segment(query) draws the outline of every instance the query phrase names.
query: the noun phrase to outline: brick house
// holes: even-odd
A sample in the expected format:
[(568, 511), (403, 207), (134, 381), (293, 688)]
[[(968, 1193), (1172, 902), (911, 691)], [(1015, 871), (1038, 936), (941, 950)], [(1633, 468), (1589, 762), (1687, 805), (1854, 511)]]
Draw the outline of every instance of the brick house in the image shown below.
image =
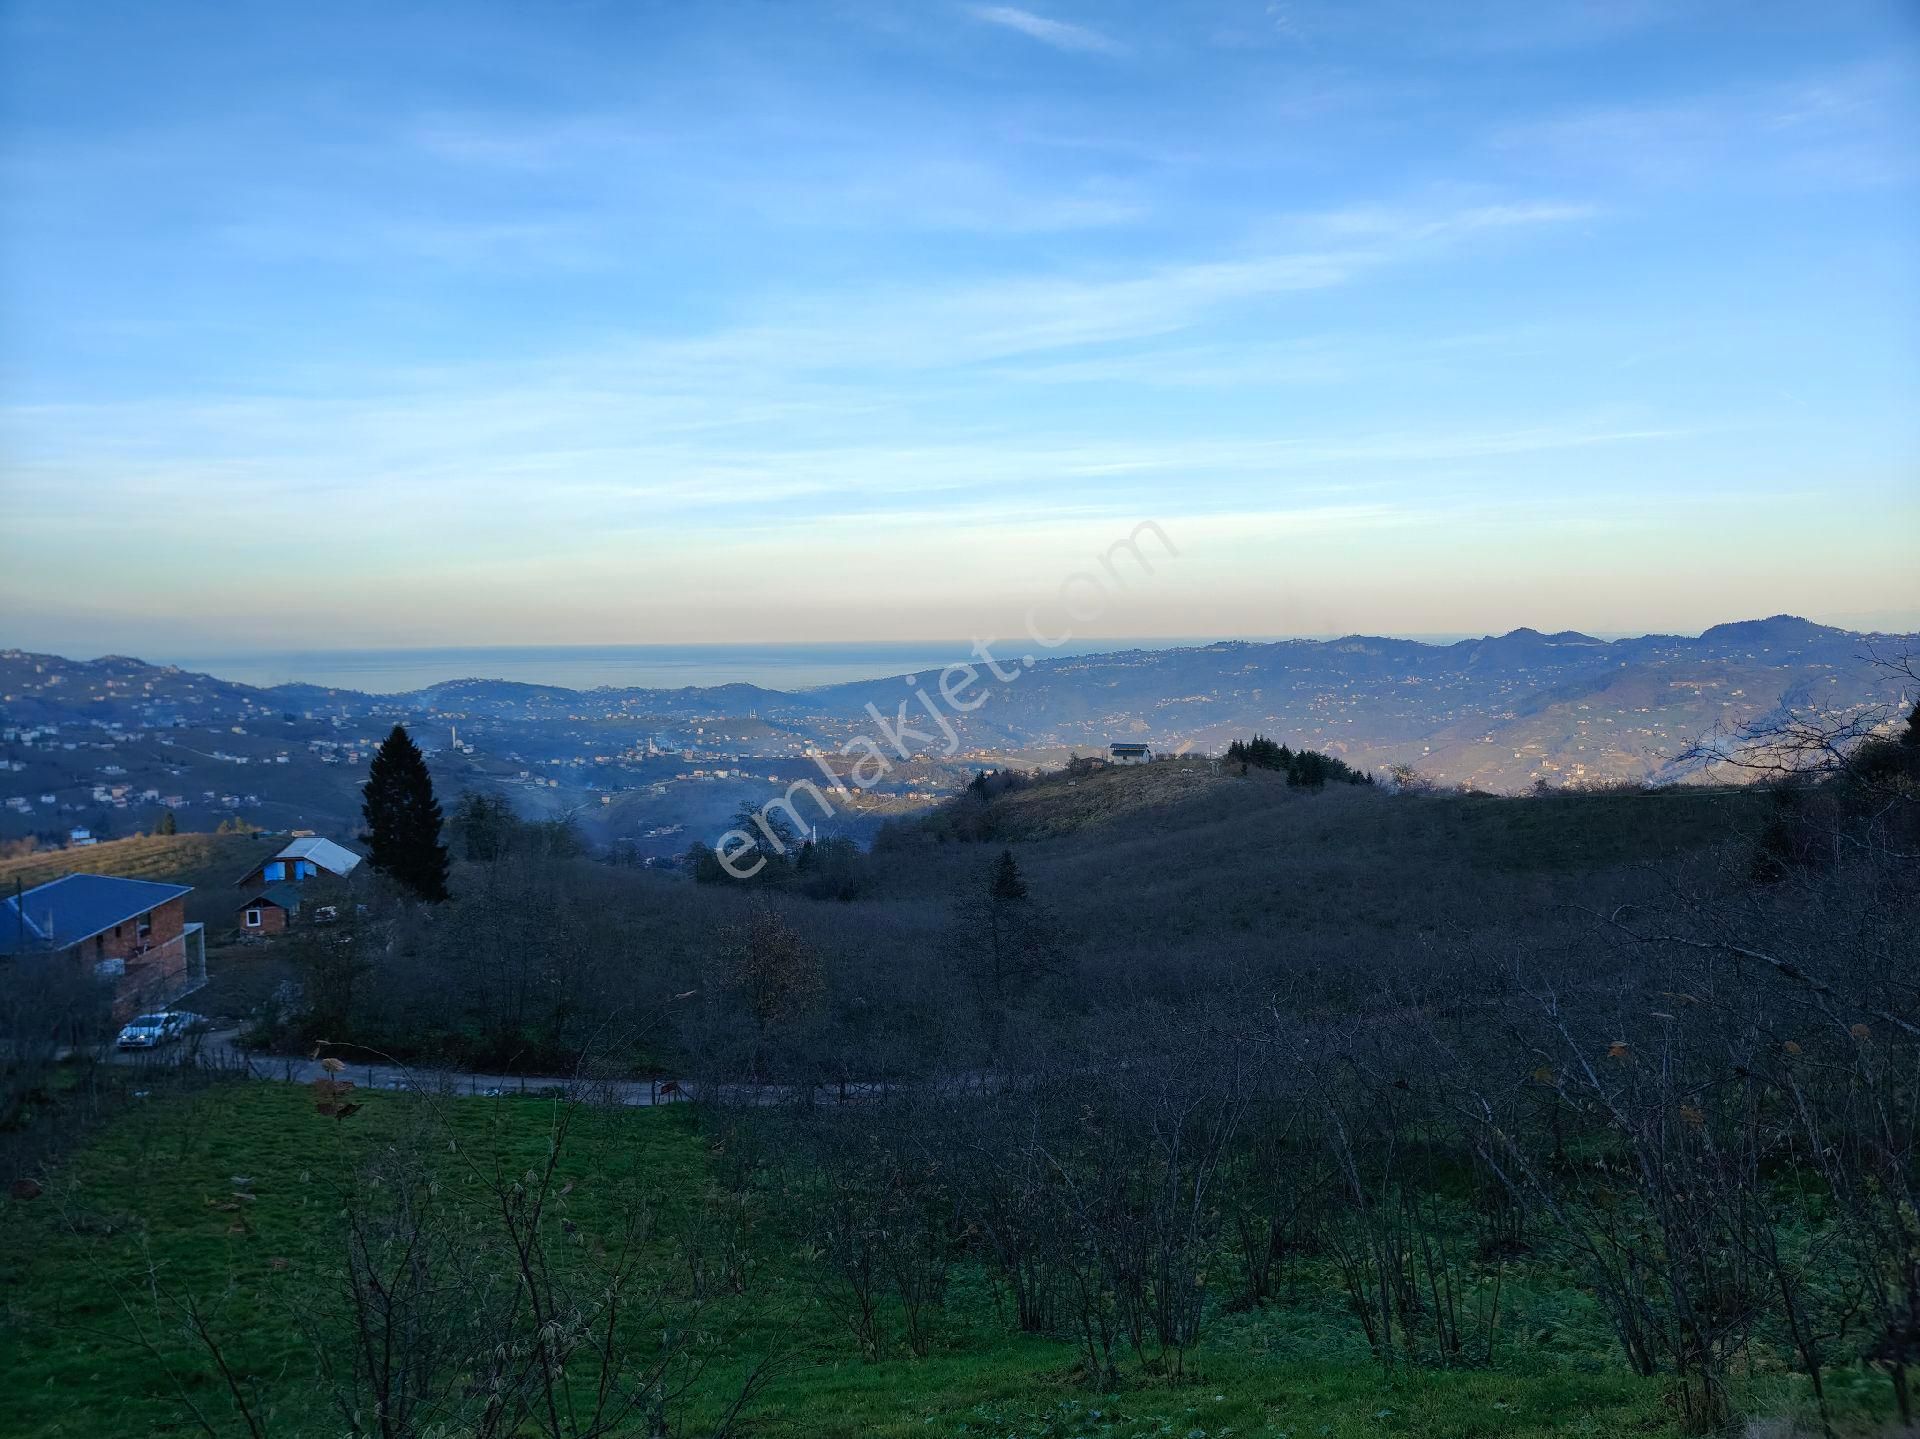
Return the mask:
[(18, 965), (36, 956), (61, 957), (79, 972), (93, 975), (107, 987), (116, 1021), (146, 1010), (163, 1009), (205, 983), (204, 926), (184, 919), (184, 900), (192, 887), (92, 874), (72, 874), (0, 900), (0, 959)]

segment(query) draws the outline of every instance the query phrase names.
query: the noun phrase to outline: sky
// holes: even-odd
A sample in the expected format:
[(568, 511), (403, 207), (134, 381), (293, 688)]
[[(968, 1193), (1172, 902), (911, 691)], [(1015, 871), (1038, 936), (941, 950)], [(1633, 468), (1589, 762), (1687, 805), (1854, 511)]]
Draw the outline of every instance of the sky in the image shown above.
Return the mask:
[[(1780, 611), (1864, 629), (1920, 627), (1920, 10), (1906, 2), (1231, 0), (1138, 4), (811, 3), (103, 4), (0, 4), (0, 643), (77, 654), (371, 646), (977, 638), (1027, 624), (1083, 637), (1683, 630)], [(1155, 569), (1126, 583), (1094, 558), (1145, 534)]]

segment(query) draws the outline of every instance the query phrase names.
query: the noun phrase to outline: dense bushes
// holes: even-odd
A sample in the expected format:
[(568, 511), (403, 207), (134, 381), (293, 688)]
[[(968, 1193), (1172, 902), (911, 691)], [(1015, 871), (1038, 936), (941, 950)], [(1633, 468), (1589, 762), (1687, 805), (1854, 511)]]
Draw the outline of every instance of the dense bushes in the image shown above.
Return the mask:
[[(1698, 1433), (1729, 1422), (1736, 1362), (1798, 1371), (1825, 1415), (1825, 1375), (1855, 1361), (1882, 1369), (1904, 1418), (1909, 1368), (1920, 1356), (1909, 1319), (1920, 1305), (1920, 986), (1912, 967), (1913, 887), (1884, 854), (1791, 895), (1730, 885), (1709, 900), (1640, 909), (1569, 948), (1514, 955), (1495, 965), (1442, 948), (1429, 968), (1381, 966), (1370, 1000), (1333, 1006), (1320, 976), (1260, 996), (1219, 988), (1181, 1010), (1012, 1038), (986, 1073), (897, 1082), (848, 1109), (756, 1118), (782, 1134), (793, 1172), (815, 1175), (804, 1209), (850, 1318), (875, 1347), (893, 1312), (885, 1276), (952, 1262), (951, 1244), (995, 1276), (1007, 1325), (1072, 1340), (1089, 1384), (1111, 1387), (1128, 1367), (1173, 1376), (1219, 1306), (1289, 1302), (1283, 1295), (1337, 1295), (1357, 1338), (1383, 1367), (1484, 1365), (1528, 1336), (1532, 1314), (1512, 1296), (1557, 1287), (1588, 1298), (1628, 1368), (1669, 1385), (1676, 1412)], [(917, 1353), (940, 1287), (930, 1285), (906, 1325)]]
[[(351, 1046), (556, 1073), (591, 1054), (626, 1070), (651, 1063), (703, 1091), (727, 1160), (751, 1152), (690, 1261), (700, 1286), (749, 1284), (739, 1227), (776, 1210), (813, 1261), (821, 1300), (873, 1358), (938, 1351), (947, 1294), (986, 1274), (1007, 1328), (1071, 1342), (1088, 1385), (1175, 1380), (1230, 1309), (1297, 1307), (1386, 1370), (1494, 1366), (1572, 1313), (1701, 1431), (1728, 1421), (1741, 1370), (1799, 1374), (1818, 1409), (1838, 1365), (1875, 1366), (1901, 1409), (1920, 1348), (1920, 977), (1914, 970), (1913, 800), (1896, 765), (1876, 764), (1769, 791), (1563, 794), (1547, 800), (1388, 795), (1343, 783), (1314, 796), (1221, 776), (1141, 821), (1002, 848), (947, 845), (923, 830), (862, 857), (825, 842), (751, 887), (611, 868), (509, 839), (455, 869), (450, 903), (422, 907), (376, 891), (327, 949), (302, 954), (307, 1030)], [(1769, 849), (1780, 812), (1805, 848)], [(852, 901), (835, 901), (843, 864), (860, 878)]]
[[(1777, 792), (1565, 795), (1543, 800), (1390, 799), (1361, 785), (1313, 797), (1222, 779), (1151, 822), (994, 852), (926, 835), (843, 860), (863, 884), (853, 903), (808, 904), (809, 884), (835, 899), (836, 847), (801, 848), (774, 883), (708, 885), (539, 854), (463, 864), (447, 906), (369, 905), (363, 966), (334, 1010), (356, 1043), (429, 1045), (498, 1063), (671, 1043), (677, 1073), (754, 1102), (729, 1119), (770, 1148), (830, 1303), (869, 1354), (937, 1348), (950, 1273), (971, 1264), (993, 1275), (1009, 1327), (1071, 1340), (1089, 1383), (1179, 1373), (1222, 1309), (1300, 1302), (1337, 1306), (1357, 1348), (1385, 1367), (1486, 1365), (1531, 1333), (1542, 1290), (1573, 1296), (1610, 1330), (1622, 1366), (1670, 1385), (1676, 1411), (1701, 1430), (1727, 1421), (1739, 1363), (1799, 1372), (1822, 1405), (1822, 1378), (1843, 1362), (1879, 1366), (1903, 1407), (1920, 1303), (1920, 978), (1912, 968), (1916, 894), (1900, 768), (1879, 762)], [(1821, 843), (1766, 859), (1779, 812)], [(622, 1016), (658, 1023), (643, 1040), (621, 1032)]]
[[(1172, 1376), (1220, 1307), (1338, 1299), (1356, 1339), (1383, 1367), (1488, 1365), (1537, 1329), (1543, 1292), (1578, 1295), (1611, 1334), (1621, 1365), (1668, 1387), (1675, 1414), (1694, 1432), (1720, 1430), (1734, 1414), (1736, 1371), (1759, 1367), (1800, 1374), (1822, 1420), (1831, 1416), (1826, 1380), (1838, 1365), (1875, 1366), (1905, 1421), (1920, 1291), (1920, 985), (1912, 943), (1920, 906), (1897, 810), (1853, 806), (1841, 777), (1795, 791), (1824, 814), (1830, 842), (1821, 866), (1791, 865), (1758, 886), (1737, 838), (1689, 863), (1676, 859), (1630, 903), (1592, 908), (1582, 925), (1492, 951), (1462, 928), (1415, 951), (1354, 956), (1337, 970), (1272, 970), (1248, 990), (1220, 970), (1170, 1008), (1079, 1005), (989, 1035), (992, 1063), (968, 1072), (903, 1076), (845, 1110), (777, 1120), (795, 1172), (830, 1172), (852, 1143), (870, 1183), (809, 1190), (806, 1221), (825, 1236), (852, 1222), (847, 1204), (875, 1205), (911, 1176), (917, 1235), (945, 1231), (996, 1278), (1007, 1325), (1075, 1342), (1086, 1382), (1105, 1388), (1129, 1370)], [(1554, 824), (1632, 805), (1645, 825), (1685, 812), (1660, 794), (1507, 803)], [(885, 1271), (885, 1245), (920, 1243), (873, 1212), (860, 1219), (870, 1273)], [(883, 1289), (869, 1284), (869, 1325), (888, 1323)]]

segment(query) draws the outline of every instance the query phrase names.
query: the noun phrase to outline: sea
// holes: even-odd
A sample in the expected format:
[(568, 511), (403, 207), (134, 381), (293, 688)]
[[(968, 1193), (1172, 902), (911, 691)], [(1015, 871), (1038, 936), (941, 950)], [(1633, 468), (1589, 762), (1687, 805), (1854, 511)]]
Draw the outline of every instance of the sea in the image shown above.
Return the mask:
[[(302, 683), (381, 694), (407, 692), (455, 679), (494, 679), (586, 690), (604, 686), (670, 689), (744, 683), (778, 690), (796, 690), (928, 670), (972, 657), (966, 641), (773, 643), (769, 644), (656, 644), (305, 650), (149, 655), (150, 660), (254, 686)], [(1046, 651), (1048, 657), (1203, 644), (1206, 639), (1150, 638), (1074, 640)], [(1010, 640), (995, 650), (996, 657), (1019, 657), (1020, 647)]]

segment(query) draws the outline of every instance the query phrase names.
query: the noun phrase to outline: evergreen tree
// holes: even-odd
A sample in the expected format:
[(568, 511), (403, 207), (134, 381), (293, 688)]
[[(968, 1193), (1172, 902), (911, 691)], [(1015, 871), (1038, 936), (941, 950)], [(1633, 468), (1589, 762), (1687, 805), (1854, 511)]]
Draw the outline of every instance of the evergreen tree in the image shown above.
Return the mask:
[(441, 840), (442, 811), (434, 795), (431, 777), (420, 751), (402, 726), (397, 724), (373, 756), (364, 793), (363, 811), (371, 864), (422, 898), (433, 902), (447, 899), (448, 852)]
[(1287, 770), (1292, 763), (1293, 753), (1287, 746), (1256, 733), (1250, 741), (1233, 740), (1226, 751), (1227, 762), (1240, 764), (1242, 774), (1250, 767), (1278, 770)]
[(178, 829), (176, 815), (170, 807), (163, 811), (155, 831), (158, 835), (169, 836), (177, 834)]
[(1011, 849), (1004, 849), (996, 863), (991, 886), (991, 894), (995, 900), (1014, 901), (1026, 900), (1028, 893), (1026, 882), (1019, 872)]
[(1314, 750), (1302, 750), (1292, 756), (1287, 768), (1289, 784), (1299, 787), (1319, 789), (1331, 781), (1354, 785), (1370, 785), (1374, 782), (1370, 773), (1354, 769), (1338, 758)]
[(944, 942), (949, 956), (972, 981), (978, 998), (991, 1023), (997, 1027), (1007, 1007), (1025, 997), (1058, 964), (1058, 947), (1050, 919), (1029, 898), (1029, 888), (1010, 851), (1005, 849), (984, 875), (985, 882), (966, 886), (956, 898), (953, 919)]

